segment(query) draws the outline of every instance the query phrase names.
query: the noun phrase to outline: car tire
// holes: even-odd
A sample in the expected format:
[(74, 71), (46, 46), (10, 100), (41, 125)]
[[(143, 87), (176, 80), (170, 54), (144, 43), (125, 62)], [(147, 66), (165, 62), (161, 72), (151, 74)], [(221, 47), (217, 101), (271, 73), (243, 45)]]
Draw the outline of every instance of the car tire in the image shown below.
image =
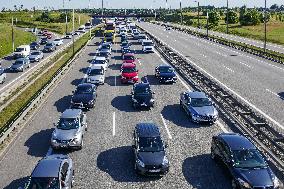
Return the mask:
[(73, 170), (72, 174), (71, 187), (72, 189), (74, 186), (74, 185), (75, 179), (74, 181), (75, 175), (75, 171)]
[(83, 136), (82, 139), (80, 146), (78, 148), (80, 151), (82, 149), (84, 144), (83, 140)]
[(216, 161), (217, 159), (215, 153), (214, 155), (214, 151), (213, 153), (211, 148), (211, 152), (210, 155), (212, 160)]
[(236, 182), (235, 179), (232, 179), (232, 189), (239, 189), (239, 187), (238, 187)]
[(86, 131), (88, 131), (88, 127), (86, 123), (85, 130)]

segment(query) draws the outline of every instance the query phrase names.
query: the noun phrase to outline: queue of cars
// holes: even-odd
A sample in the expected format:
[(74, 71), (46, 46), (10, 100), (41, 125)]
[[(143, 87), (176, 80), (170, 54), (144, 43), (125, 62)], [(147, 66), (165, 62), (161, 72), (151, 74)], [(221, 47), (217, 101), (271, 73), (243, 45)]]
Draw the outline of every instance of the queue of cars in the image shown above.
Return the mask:
[[(244, 136), (234, 133), (222, 133), (216, 136), (213, 136), (211, 144), (211, 157), (225, 167), (232, 179), (232, 187), (240, 189), (274, 189), (279, 187), (279, 181), (270, 168), (267, 161), (258, 149)], [(102, 42), (96, 53), (87, 72), (88, 76), (85, 83), (79, 84), (76, 90), (73, 94), (71, 102), (71, 108), (64, 111), (59, 120), (55, 125), (55, 129), (51, 138), (51, 146), (55, 149), (63, 148), (82, 149), (84, 134), (87, 128), (86, 114), (81, 110), (93, 108), (97, 97), (96, 93), (102, 77), (104, 77), (111, 51), (106, 51), (106, 49), (112, 49), (111, 43), (106, 43)], [(133, 147), (135, 161), (134, 166), (136, 173), (149, 176), (160, 176), (168, 173), (170, 165), (167, 153), (168, 144), (162, 139), (159, 127), (155, 123), (139, 123), (135, 126), (133, 134)], [(46, 157), (39, 161), (31, 176), (29, 183), (48, 183), (56, 188), (71, 188), (74, 181), (74, 170), (72, 161), (68, 156), (62, 155), (52, 155)], [(138, 84), (138, 70), (136, 69), (135, 54), (123, 54), (122, 57), (126, 56), (135, 57), (130, 59), (133, 62), (127, 62), (128, 58), (123, 60), (121, 68), (121, 79), (122, 83), (132, 83), (133, 85), (131, 96), (134, 108), (143, 107), (154, 107), (154, 93), (147, 78), (142, 82)], [(217, 121), (218, 117), (218, 112), (213, 102), (205, 93), (197, 91), (187, 91), (180, 94), (180, 105), (185, 111), (193, 122), (200, 123), (200, 122), (213, 123)], [(155, 75), (161, 83), (175, 83), (178, 79), (173, 67), (163, 64), (154, 69)], [(48, 178), (43, 178), (37, 175), (44, 175)], [(31, 185), (27, 185), (27, 189), (32, 189)], [(39, 179), (46, 179), (40, 182)], [(137, 73), (135, 76), (130, 74)]]

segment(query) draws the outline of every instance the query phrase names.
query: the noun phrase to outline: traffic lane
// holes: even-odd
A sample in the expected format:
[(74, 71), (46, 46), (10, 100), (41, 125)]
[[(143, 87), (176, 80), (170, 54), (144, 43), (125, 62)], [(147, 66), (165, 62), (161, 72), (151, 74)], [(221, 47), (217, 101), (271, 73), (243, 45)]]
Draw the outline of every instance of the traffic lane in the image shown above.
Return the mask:
[(38, 160), (45, 156), (50, 146), (50, 140), (51, 134), (54, 128), (53, 123), (57, 122), (61, 113), (70, 106), (70, 103), (72, 92), (81, 81), (85, 73), (85, 67), (88, 66), (89, 54), (94, 51), (94, 46), (87, 46), (86, 50), (82, 52), (79, 59), (76, 59), (71, 69), (58, 85), (56, 89), (52, 92), (43, 106), (36, 113), (18, 136), (8, 148), (0, 160), (0, 188), (9, 188), (13, 189), (17, 188), (26, 181), (26, 177), (30, 175)]
[[(237, 69), (239, 64), (234, 64), (234, 67), (227, 64), (232, 61), (221, 56), (217, 57), (213, 54), (209, 52), (206, 52), (207, 57), (201, 57), (199, 54), (204, 51), (195, 50), (199, 48), (193, 45), (195, 44), (187, 44), (180, 40), (175, 41), (174, 38), (166, 37), (160, 35), (155, 28), (147, 28), (151, 32), (156, 35), (162, 40), (193, 61), (209, 72), (212, 75), (235, 91), (250, 102), (254, 104), (263, 111), (271, 118), (277, 121), (280, 125), (284, 123), (284, 112), (282, 111), (283, 101), (280, 95), (279, 95), (268, 94), (267, 88), (268, 89), (276, 92), (272, 93), (281, 94), (281, 91), (283, 91), (283, 86), (281, 86), (281, 81), (283, 78), (283, 74), (281, 75), (277, 74), (273, 75), (274, 72), (269, 73), (267, 70), (254, 67), (254, 70), (248, 69), (244, 66), (240, 67), (240, 69)], [(282, 72), (281, 70), (278, 72)]]
[[(155, 66), (162, 62), (159, 57), (154, 54), (138, 54), (142, 58), (141, 63), (138, 67), (140, 71), (140, 77), (147, 76), (156, 94), (156, 107), (149, 111), (145, 111), (133, 110), (130, 95), (132, 85), (123, 85), (119, 84), (119, 69), (112, 69), (107, 77), (116, 78), (117, 80), (110, 80), (107, 85), (99, 88), (98, 93), (105, 94), (103, 102), (98, 97), (97, 106), (94, 111), (88, 112), (88, 117), (90, 122), (97, 123), (94, 127), (89, 128), (88, 133), (92, 132), (92, 138), (87, 138), (85, 142), (85, 149), (71, 154), (77, 168), (76, 177), (76, 188), (97, 186), (101, 188), (123, 188), (127, 187), (138, 188), (160, 188), (167, 185), (170, 187), (187, 188), (189, 184), (193, 186), (204, 185), (210, 186), (214, 185), (218, 188), (222, 188), (227, 183), (218, 167), (209, 158), (209, 147), (199, 147), (203, 142), (196, 144), (196, 140), (205, 141), (210, 142), (208, 133), (212, 134), (221, 131), (217, 126), (208, 126), (200, 127), (199, 125), (191, 124), (183, 112), (177, 108), (179, 93), (185, 90), (180, 82), (174, 85), (160, 85), (153, 76)], [(162, 178), (147, 178), (137, 176), (134, 171), (134, 158), (131, 146), (132, 144), (132, 136), (135, 125), (139, 122), (150, 122), (156, 122), (159, 126), (165, 141), (169, 142), (169, 156), (171, 163), (171, 170), (169, 174)], [(209, 175), (204, 166), (191, 165), (191, 162), (202, 163), (206, 162), (208, 166), (212, 167), (211, 171), (216, 174)], [(168, 121), (169, 129), (174, 139), (170, 139), (162, 120), (161, 113)], [(120, 53), (115, 55), (117, 62), (110, 65), (111, 68), (117, 68), (121, 64)], [(198, 180), (194, 177), (195, 173), (190, 170), (192, 168), (197, 169), (200, 176), (207, 176)], [(187, 145), (192, 138), (194, 144)], [(175, 117), (170, 113), (178, 111)], [(133, 46), (132, 48), (138, 49), (142, 46)], [(184, 140), (183, 134), (188, 134)], [(196, 137), (188, 137), (193, 134)], [(113, 129), (111, 133), (109, 127)], [(106, 124), (104, 120), (108, 120)], [(205, 148), (207, 152), (204, 152)]]

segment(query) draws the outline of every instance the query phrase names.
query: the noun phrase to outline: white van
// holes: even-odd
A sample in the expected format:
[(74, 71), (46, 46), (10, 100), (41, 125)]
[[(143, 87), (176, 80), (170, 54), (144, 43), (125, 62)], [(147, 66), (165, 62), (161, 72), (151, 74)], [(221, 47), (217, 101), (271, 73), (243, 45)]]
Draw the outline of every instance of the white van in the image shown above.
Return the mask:
[(79, 32), (84, 33), (85, 33), (85, 28), (86, 30), (85, 25), (81, 25), (78, 30)]
[(28, 57), (30, 53), (30, 46), (28, 45), (22, 45), (16, 48), (13, 56), (15, 59), (24, 57)]

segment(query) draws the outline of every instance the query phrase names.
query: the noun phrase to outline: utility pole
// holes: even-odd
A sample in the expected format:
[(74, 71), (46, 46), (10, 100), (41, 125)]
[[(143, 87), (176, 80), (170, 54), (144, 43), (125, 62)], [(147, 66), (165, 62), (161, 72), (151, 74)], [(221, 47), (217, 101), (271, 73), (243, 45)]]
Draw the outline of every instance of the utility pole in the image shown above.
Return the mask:
[(267, 41), (267, 0), (265, 0), (265, 11), (264, 18), (265, 16), (264, 21), (265, 31), (264, 46), (264, 53), (266, 53), (266, 47), (267, 43), (266, 45)]
[(104, 1), (102, 0), (102, 22), (104, 18)]
[(75, 31), (73, 30), (75, 30), (74, 26), (75, 28), (74, 23), (74, 7), (73, 10), (73, 17), (72, 21), (73, 27), (72, 37), (73, 47), (73, 56), (75, 52), (74, 41), (74, 35)]
[(180, 15), (181, 19), (180, 17), (181, 21), (181, 24), (183, 24), (183, 18), (182, 9), (182, 5), (181, 0), (180, 1)]
[(14, 52), (15, 48), (14, 43), (14, 21), (13, 20), (14, 20), (12, 16), (12, 52)]
[(65, 16), (66, 14), (65, 20), (66, 18), (66, 24), (65, 27), (66, 25), (65, 29), (65, 33), (67, 33), (68, 27), (68, 22), (67, 11), (66, 13)]
[(200, 28), (200, 5), (199, 1), (193, 1), (198, 3), (198, 28)]
[(227, 14), (226, 23), (226, 32), (228, 35), (229, 31), (229, 26), (228, 28), (229, 20), (229, 5), (228, 0), (227, 1), (227, 11), (226, 16)]

